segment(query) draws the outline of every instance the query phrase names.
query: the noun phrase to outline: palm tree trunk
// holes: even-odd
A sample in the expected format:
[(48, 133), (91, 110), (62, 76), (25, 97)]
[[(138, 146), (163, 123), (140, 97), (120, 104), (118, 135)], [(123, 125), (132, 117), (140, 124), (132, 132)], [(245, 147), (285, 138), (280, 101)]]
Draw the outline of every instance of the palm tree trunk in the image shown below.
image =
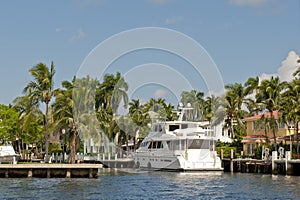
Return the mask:
[(274, 139), (274, 143), (275, 151), (277, 151), (277, 145), (276, 136), (275, 121), (273, 114), (273, 111), (270, 111), (270, 115), (272, 124), (272, 130)]
[(268, 137), (267, 126), (265, 124), (265, 131), (264, 129), (265, 133), (266, 143), (268, 146)]
[(128, 135), (126, 132), (126, 157), (128, 157), (129, 153), (128, 140), (129, 140)]
[(74, 133), (71, 140), (71, 164), (75, 164), (76, 154), (76, 139), (77, 135), (75, 131)]
[(233, 123), (233, 118), (231, 118), (231, 120), (230, 124), (231, 122), (230, 127), (233, 140), (235, 137)]
[(297, 157), (299, 153), (299, 142), (298, 131), (299, 127), (298, 126), (298, 122), (296, 122), (295, 127), (295, 133), (293, 134), (296, 134), (297, 148)]
[(45, 149), (46, 157), (48, 157), (49, 144), (48, 137), (48, 111), (49, 107), (48, 109), (49, 105), (48, 104), (50, 103), (46, 102), (46, 106), (45, 117), (45, 137), (44, 135), (45, 143)]

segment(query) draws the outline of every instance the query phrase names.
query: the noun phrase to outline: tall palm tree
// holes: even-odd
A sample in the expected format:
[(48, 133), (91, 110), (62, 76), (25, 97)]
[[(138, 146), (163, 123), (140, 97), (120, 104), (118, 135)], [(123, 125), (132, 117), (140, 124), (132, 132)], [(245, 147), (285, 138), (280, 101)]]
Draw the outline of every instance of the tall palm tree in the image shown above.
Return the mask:
[(259, 82), (259, 78), (258, 76), (254, 78), (253, 77), (247, 78), (249, 79), (245, 82), (244, 87), (245, 87), (244, 91), (245, 95), (249, 95), (255, 93), (256, 93), (256, 92), (258, 88)]
[(147, 112), (144, 113), (143, 110), (143, 105), (141, 105), (139, 99), (133, 99), (129, 104), (129, 115), (132, 121), (135, 125), (134, 132), (135, 132), (133, 136), (134, 142), (134, 151), (136, 147), (136, 139), (139, 135), (139, 133), (142, 127), (147, 126), (150, 120), (149, 121), (149, 116)]
[(71, 154), (71, 163), (75, 163), (75, 159), (77, 146), (79, 138), (77, 137), (81, 136), (81, 138), (85, 140), (88, 138), (98, 139), (100, 137), (98, 129), (98, 122), (95, 115), (94, 108), (94, 89), (97, 83), (97, 80), (91, 80), (89, 77), (78, 79), (77, 80), (75, 76), (72, 81), (73, 82), (63, 81), (62, 84), (63, 89), (58, 89), (54, 91), (55, 96), (56, 100), (53, 105), (53, 109), (56, 131), (64, 129), (66, 130), (70, 140)]
[(204, 119), (203, 118), (204, 106), (204, 102), (205, 102), (203, 98), (204, 97), (204, 93), (202, 92), (198, 92), (195, 90), (191, 90), (190, 92), (184, 91), (181, 94), (181, 98), (180, 102), (183, 103), (184, 106), (187, 106), (189, 103), (194, 110), (193, 117), (194, 118), (200, 120)]
[(273, 112), (279, 109), (281, 97), (281, 93), (284, 88), (285, 82), (280, 82), (279, 78), (277, 77), (273, 77), (273, 76), (268, 80), (263, 80), (258, 88), (258, 92), (256, 95), (256, 102), (264, 106), (264, 108), (268, 110), (270, 113), (270, 126), (272, 130), (274, 139), (275, 150), (277, 150), (276, 131), (277, 133), (278, 125), (278, 121), (273, 114)]
[(116, 75), (110, 74), (106, 74), (102, 83), (98, 83), (96, 90), (95, 101), (95, 108), (97, 113), (97, 117), (100, 123), (101, 130), (105, 133), (110, 140), (116, 139), (120, 130), (119, 126), (118, 128), (117, 118), (118, 120), (117, 111), (122, 100), (126, 109), (128, 105), (128, 95), (127, 97), (128, 84), (121, 75), (120, 72), (117, 72)]
[(242, 105), (245, 99), (246, 94), (242, 85), (238, 83), (233, 84), (225, 86), (227, 90), (225, 97), (225, 101), (226, 117), (225, 122), (227, 127), (229, 127), (229, 131), (233, 138), (235, 138), (234, 125), (235, 121), (237, 122), (243, 132), (245, 131), (245, 126), (242, 121), (243, 116), (244, 118), (245, 113), (246, 112), (242, 110)]
[(166, 104), (165, 99), (161, 98), (156, 99), (152, 98), (150, 98), (150, 100), (144, 104), (143, 108), (143, 112), (146, 113), (148, 113), (152, 121), (155, 120), (165, 120), (166, 118), (166, 112), (164, 108), (165, 108)]
[[(18, 111), (19, 114), (17, 123), (19, 127), (20, 132), (19, 133), (18, 138), (20, 138), (22, 143), (24, 142), (28, 144), (33, 143), (35, 143), (37, 149), (38, 144), (37, 143), (41, 141), (42, 141), (43, 136), (44, 119), (44, 115), (37, 104), (30, 98), (26, 95), (25, 96), (17, 97), (13, 102), (13, 108)], [(24, 145), (20, 145), (19, 149), (21, 149), (20, 147)], [(43, 145), (38, 145), (41, 146)], [(41, 150), (42, 152), (42, 147)]]
[(96, 93), (95, 101), (96, 108), (97, 110), (100, 106), (101, 107), (105, 109), (111, 109), (113, 113), (116, 113), (120, 103), (123, 99), (125, 109), (128, 105), (128, 98), (127, 94), (128, 86), (127, 81), (126, 83), (124, 79), (121, 75), (120, 72), (117, 72), (115, 77), (113, 74), (108, 74), (104, 76), (104, 81), (101, 83), (99, 83)]
[(49, 119), (49, 106), (51, 99), (53, 95), (53, 87), (54, 83), (55, 67), (52, 61), (50, 69), (43, 63), (40, 63), (32, 67), (29, 71), (32, 76), (33, 76), (33, 80), (24, 88), (24, 93), (28, 93), (28, 96), (34, 100), (37, 100), (34, 102), (38, 105), (40, 102), (45, 103), (45, 126), (44, 124), (45, 132), (44, 136), (45, 142), (45, 152), (47, 157), (48, 155), (49, 141), (48, 136), (49, 138), (49, 128), (48, 130), (49, 124), (48, 125)]
[(209, 121), (212, 126), (214, 126), (221, 123), (223, 120), (225, 116), (225, 110), (222, 105), (223, 105), (223, 101), (222, 97), (216, 97), (215, 95), (211, 95), (206, 98), (204, 105), (204, 114), (203, 112), (204, 119)]
[(166, 116), (166, 120), (171, 121), (176, 120), (178, 117), (176, 112), (174, 112), (174, 106), (170, 103), (165, 105)]
[(300, 79), (295, 79), (291, 82), (286, 84), (286, 88), (282, 96), (283, 102), (282, 100), (280, 106), (281, 116), (284, 122), (288, 125), (291, 125), (289, 124), (291, 121), (294, 127), (294, 139), (296, 139), (297, 143), (297, 153), (299, 153), (299, 146), (298, 129), (299, 129), (298, 125), (300, 121), (300, 107), (299, 109), (300, 101)]

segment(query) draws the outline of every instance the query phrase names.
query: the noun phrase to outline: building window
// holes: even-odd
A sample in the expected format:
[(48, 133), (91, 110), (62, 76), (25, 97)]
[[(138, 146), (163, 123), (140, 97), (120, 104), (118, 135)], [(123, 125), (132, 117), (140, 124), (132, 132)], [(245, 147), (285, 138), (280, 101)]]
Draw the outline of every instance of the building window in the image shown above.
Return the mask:
[(247, 155), (252, 154), (250, 153), (251, 149), (250, 144), (247, 144)]
[(253, 121), (252, 124), (252, 130), (264, 130), (265, 129), (265, 125), (261, 122), (257, 121)]

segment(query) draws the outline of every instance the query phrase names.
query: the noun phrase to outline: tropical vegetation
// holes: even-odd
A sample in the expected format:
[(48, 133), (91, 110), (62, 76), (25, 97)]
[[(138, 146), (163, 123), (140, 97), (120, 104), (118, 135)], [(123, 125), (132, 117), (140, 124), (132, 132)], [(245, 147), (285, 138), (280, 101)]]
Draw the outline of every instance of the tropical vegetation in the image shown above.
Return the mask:
[[(12, 143), (19, 152), (24, 152), (30, 145), (34, 154), (43, 154), (47, 157), (49, 153), (67, 150), (71, 153), (70, 163), (75, 163), (75, 156), (77, 152), (83, 152), (81, 143), (91, 137), (98, 142), (103, 141), (103, 134), (119, 147), (125, 143), (128, 151), (128, 141), (132, 140), (136, 149), (139, 139), (145, 137), (150, 127), (151, 120), (174, 120), (178, 117), (176, 111), (179, 105), (173, 105), (162, 98), (156, 99), (152, 98), (145, 102), (138, 99), (129, 99), (127, 92), (130, 87), (120, 72), (105, 75), (102, 82), (88, 77), (75, 77), (70, 81), (63, 81), (60, 88), (54, 88), (55, 65), (52, 61), (49, 68), (45, 63), (39, 63), (28, 70), (33, 79), (24, 87), (23, 96), (18, 97), (9, 105), (0, 105), (0, 144)], [(182, 91), (180, 102), (194, 109), (187, 117), (200, 121), (207, 120), (213, 125), (222, 124), (223, 130), (227, 131), (235, 142), (236, 149), (241, 149), (240, 140), (246, 133), (246, 128), (243, 118), (257, 114), (263, 111), (270, 111), (271, 118), (263, 118), (259, 120), (265, 129), (266, 135), (271, 131), (274, 139), (274, 148), (277, 148), (276, 136), (279, 123), (284, 123), (289, 127), (293, 127), (298, 134), (300, 117), (300, 80), (299, 76), (300, 68), (294, 74), (294, 79), (290, 82), (283, 82), (277, 77), (273, 76), (268, 79), (261, 80), (257, 77), (250, 77), (244, 84), (236, 83), (225, 85), (226, 93), (220, 96), (206, 96), (203, 92), (194, 90), (188, 91)], [(63, 136), (64, 142), (60, 137), (58, 144), (50, 141), (52, 136)], [(296, 151), (299, 155), (299, 136), (295, 133)], [(273, 111), (279, 111), (280, 117), (276, 118), (272, 115)], [(127, 109), (129, 114), (118, 113), (123, 109)], [(222, 145), (231, 147), (233, 145)]]

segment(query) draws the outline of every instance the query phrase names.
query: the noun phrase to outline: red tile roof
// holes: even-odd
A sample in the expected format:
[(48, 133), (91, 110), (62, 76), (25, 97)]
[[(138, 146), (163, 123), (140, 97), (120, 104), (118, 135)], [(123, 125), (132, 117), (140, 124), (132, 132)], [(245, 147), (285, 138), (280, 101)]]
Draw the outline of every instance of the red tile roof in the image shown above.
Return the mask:
[[(252, 116), (250, 117), (244, 118), (243, 121), (254, 121), (259, 120), (264, 114), (264, 117), (268, 117), (269, 119), (271, 112), (265, 112), (267, 113)], [(278, 111), (273, 111), (273, 115), (277, 120), (278, 118)]]
[(251, 135), (243, 137), (243, 139), (259, 139), (263, 138), (263, 139), (267, 137), (263, 135)]

